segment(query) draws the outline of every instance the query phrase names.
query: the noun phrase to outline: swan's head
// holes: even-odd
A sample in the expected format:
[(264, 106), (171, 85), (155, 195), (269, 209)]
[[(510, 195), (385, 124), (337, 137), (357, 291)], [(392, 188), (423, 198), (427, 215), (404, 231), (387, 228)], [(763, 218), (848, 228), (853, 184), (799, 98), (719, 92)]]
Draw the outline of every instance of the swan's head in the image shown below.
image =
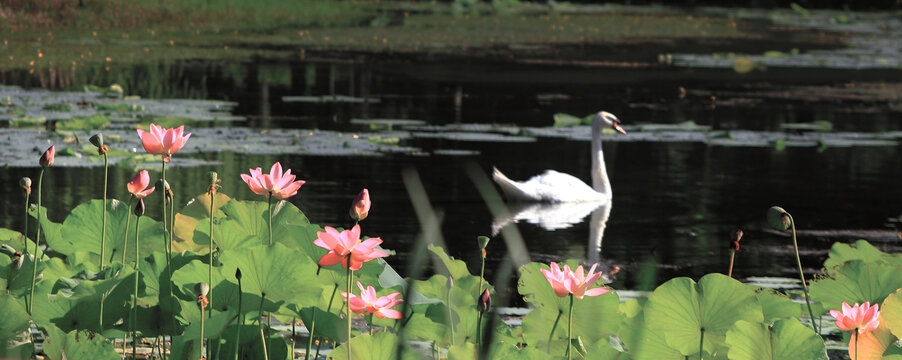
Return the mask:
[(614, 115), (605, 111), (601, 111), (596, 114), (595, 120), (599, 120), (603, 121), (612, 127), (614, 130), (623, 134), (626, 134), (626, 131), (622, 128), (620, 124), (620, 120)]

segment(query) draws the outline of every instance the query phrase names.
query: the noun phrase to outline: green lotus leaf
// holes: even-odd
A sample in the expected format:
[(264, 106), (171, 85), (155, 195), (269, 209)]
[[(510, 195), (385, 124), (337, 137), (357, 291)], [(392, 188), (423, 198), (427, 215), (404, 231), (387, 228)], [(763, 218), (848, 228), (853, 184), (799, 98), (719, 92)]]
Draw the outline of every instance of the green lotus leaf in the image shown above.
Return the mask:
[(474, 360), (478, 359), (476, 347), (475, 343), (469, 342), (455, 344), (448, 349), (448, 360)]
[(30, 323), (30, 317), (27, 312), (24, 305), (17, 300), (14, 296), (5, 294), (0, 296), (0, 308), (3, 312), (3, 321), (0, 321), (0, 348), (5, 349), (8, 347), (9, 341), (18, 337), (24, 332), (28, 331)]
[(757, 323), (763, 321), (764, 317), (757, 301), (754, 289), (722, 274), (712, 273), (701, 278), (697, 284), (691, 279), (683, 277), (672, 279), (658, 287), (649, 297), (644, 316), (648, 328), (662, 333), (667, 344), (685, 355), (698, 354), (702, 333), (704, 331), (704, 350), (715, 355), (722, 346), (726, 332), (736, 321), (743, 320)]
[(887, 297), (879, 308), (880, 312), (881, 323), (897, 337), (902, 336), (902, 289), (898, 289)]
[[(860, 334), (860, 338), (855, 340), (849, 340), (851, 336), (844, 336), (846, 342), (849, 344), (848, 351), (849, 358), (860, 360), (883, 360), (900, 359), (900, 354), (899, 347), (893, 344), (898, 341), (882, 322), (876, 329)], [(854, 357), (857, 351), (857, 359)]]
[[(309, 307), (298, 311), (293, 311), (293, 318), (302, 320), (305, 325), (313, 324), (314, 337), (323, 337), (338, 342), (346, 341), (347, 337), (347, 321), (332, 312), (327, 312), (315, 307)], [(314, 322), (314, 310), (316, 314)], [(341, 303), (336, 305), (340, 307)]]
[(317, 266), (307, 258), (300, 256), (281, 243), (277, 243), (272, 246), (261, 245), (238, 252), (227, 252), (222, 255), (221, 259), (226, 280), (238, 284), (234, 276), (236, 269), (241, 269), (242, 277), (242, 291), (254, 294), (262, 294), (266, 299), (278, 303), (294, 303), (301, 307), (316, 306), (323, 290), (322, 283), (314, 276)]
[[(200, 260), (194, 260), (178, 269), (173, 273), (174, 295), (188, 304), (182, 307), (180, 315), (189, 323), (199, 322), (202, 315), (196, 306), (190, 305), (195, 303), (197, 297), (194, 293), (194, 286), (199, 283), (209, 283), (209, 265)], [(237, 314), (239, 298), (237, 281), (234, 277), (234, 268), (229, 275), (219, 265), (213, 268), (214, 278), (209, 296), (210, 306), (217, 311), (231, 311)], [(241, 302), (242, 312), (248, 318), (259, 315), (261, 298), (259, 293), (249, 292), (245, 286), (246, 275), (243, 268)], [(267, 296), (264, 300), (263, 311), (277, 311), (279, 307), (275, 300)]]
[(4, 228), (0, 228), (0, 244), (8, 245), (17, 251), (24, 253), (26, 252), (26, 247), (29, 252), (34, 252), (35, 245), (32, 239), (28, 238), (20, 232)]
[(864, 262), (871, 262), (884, 261), (894, 263), (902, 263), (902, 257), (898, 254), (888, 254), (874, 247), (868, 242), (864, 240), (859, 240), (852, 244), (848, 244), (837, 242), (832, 245), (828, 259), (824, 263), (824, 268), (831, 268), (846, 262), (853, 260), (860, 260)]
[[(214, 233), (214, 244), (223, 252), (248, 248), (269, 242), (269, 213), (267, 202), (245, 201), (232, 200), (226, 203), (216, 211)], [(290, 225), (305, 227), (310, 224), (305, 215), (291, 203), (284, 201), (279, 201), (272, 205), (273, 216), (272, 223), (273, 241), (282, 243), (291, 248), (296, 248), (299, 242), (296, 238), (305, 236), (296, 232)], [(196, 224), (192, 241), (196, 244), (209, 244), (209, 224), (201, 221)], [(312, 238), (308, 246), (314, 246)]]
[[(262, 359), (264, 356), (261, 340), (261, 334), (259, 326), (255, 325), (244, 325), (240, 326), (233, 324), (224, 329), (219, 338), (222, 343), (218, 348), (218, 353), (213, 357), (220, 359), (230, 359), (234, 358), (235, 346), (235, 341), (237, 333), (240, 328), (240, 343), (238, 349), (240, 353), (239, 359)], [(269, 359), (289, 359), (290, 350), (289, 345), (285, 338), (274, 333), (267, 333), (267, 348)], [(188, 333), (195, 339), (186, 341), (196, 342), (199, 335), (194, 329), (194, 333)], [(185, 359), (197, 359), (196, 355), (195, 357)]]
[(840, 309), (843, 301), (850, 304), (868, 301), (873, 304), (881, 304), (887, 296), (902, 287), (902, 277), (897, 275), (902, 271), (902, 264), (898, 265), (884, 262), (866, 262), (859, 260), (851, 260), (841, 265), (827, 270), (827, 277), (821, 278), (811, 283), (810, 294), (812, 300), (822, 303), (826, 309)]
[(466, 276), (472, 276), (467, 267), (465, 262), (452, 258), (446, 254), (443, 248), (435, 246), (430, 246), (429, 250), (438, 256), (444, 266), (444, 270), (455, 280)]
[[(568, 341), (567, 329), (569, 306), (569, 297), (558, 297), (539, 270), (541, 268), (548, 268), (547, 264), (531, 263), (520, 267), (521, 276), (518, 282), (518, 288), (526, 302), (536, 308), (523, 319), (523, 332), (528, 344), (544, 351), (548, 346), (549, 334), (552, 334), (551, 354), (563, 354), (566, 349)], [(580, 300), (574, 300), (573, 317), (573, 334), (568, 338), (598, 339), (614, 333), (620, 326), (623, 316), (619, 309), (619, 296), (613, 291), (599, 296), (587, 296)], [(571, 267), (575, 267), (576, 262), (567, 262)], [(603, 286), (601, 279), (594, 286)]]
[[(95, 199), (77, 206), (67, 217), (60, 227), (60, 235), (55, 238), (48, 231), (47, 238), (49, 246), (59, 253), (68, 256), (75, 256), (77, 251), (87, 251), (97, 255), (93, 263), (99, 263), (101, 236), (103, 201)], [(136, 216), (129, 216), (132, 211), (128, 205), (112, 198), (108, 202), (109, 209), (107, 214), (106, 231), (105, 255), (112, 259), (121, 259), (125, 241), (126, 220), (130, 219), (127, 254), (125, 256), (126, 263), (135, 261), (134, 254)], [(140, 253), (149, 254), (154, 251), (163, 251), (163, 232), (160, 223), (144, 215), (140, 221)], [(46, 223), (42, 222), (42, 226), (47, 227)]]
[[(155, 252), (142, 259), (139, 265), (139, 270), (142, 276), (141, 280), (144, 285), (144, 294), (145, 298), (141, 301), (147, 304), (158, 304), (167, 313), (166, 317), (172, 317), (172, 314), (178, 314), (181, 307), (177, 299), (169, 300), (170, 291), (169, 286), (169, 276), (170, 272), (166, 266), (166, 254), (159, 252)], [(206, 258), (206, 256), (189, 253), (173, 253), (170, 264), (172, 273), (174, 278), (176, 272), (189, 263), (198, 262), (200, 258)], [(204, 272), (207, 276), (203, 279), (208, 279), (208, 272)], [(174, 311), (171, 307), (175, 307)]]
[(684, 360), (686, 357), (677, 350), (667, 345), (662, 333), (648, 328), (645, 322), (644, 315), (644, 309), (647, 299), (642, 298), (638, 299), (630, 299), (620, 304), (620, 310), (624, 315), (623, 319), (619, 328), (616, 333), (626, 346), (628, 352), (634, 359), (641, 360)]
[(764, 317), (764, 323), (772, 324), (779, 319), (792, 318), (799, 319), (802, 309), (800, 304), (794, 302), (788, 297), (774, 290), (760, 287), (754, 287), (756, 292), (756, 297), (763, 313)]
[(26, 296), (30, 294), (32, 280), (33, 274), (37, 274), (38, 280), (43, 282), (42, 275), (47, 263), (46, 261), (42, 261), (35, 264), (31, 255), (24, 255), (17, 261), (6, 256), (0, 256), (0, 290), (5, 289), (7, 293), (16, 296)]
[[(62, 247), (61, 240), (61, 234), (62, 224), (51, 221), (47, 215), (47, 208), (42, 206), (41, 209), (41, 217), (39, 221), (41, 228), (42, 238), (41, 243), (45, 244), (59, 252), (53, 244), (60, 244)], [(33, 218), (37, 218), (37, 206), (33, 203), (28, 210), (28, 214)], [(31, 247), (29, 251), (33, 252), (35, 248)]]
[(112, 343), (104, 337), (85, 330), (73, 330), (67, 333), (55, 327), (45, 328), (47, 335), (43, 345), (43, 350), (48, 359), (118, 359), (121, 357), (114, 348)]
[[(119, 264), (110, 267), (90, 280), (71, 278), (57, 280), (57, 288), (71, 287), (70, 291), (59, 291), (56, 295), (35, 296), (33, 318), (37, 325), (46, 327), (54, 326), (66, 331), (85, 329), (96, 331), (98, 327), (99, 315), (99, 307), (102, 300), (104, 305), (103, 318), (104, 330), (111, 329), (123, 319), (127, 319), (131, 306), (131, 297), (134, 291), (135, 271), (129, 267), (124, 267)], [(72, 296), (64, 296), (65, 292)]]
[(406, 323), (404, 327), (404, 333), (407, 338), (415, 338), (428, 341), (441, 341), (446, 337), (447, 327), (444, 323), (437, 322), (421, 313), (414, 313), (407, 317), (406, 318)]
[[(366, 334), (354, 337), (351, 341), (351, 358), (357, 360), (370, 360), (393, 359), (397, 358), (397, 343), (399, 340), (397, 336), (390, 332), (380, 332), (373, 335)], [(348, 358), (348, 343), (345, 342), (330, 353), (326, 358), (330, 360), (339, 360)], [(406, 359), (412, 357), (406, 356), (402, 356)]]
[(826, 348), (823, 339), (810, 328), (793, 319), (776, 320), (772, 328), (762, 323), (754, 323), (742, 320), (736, 322), (726, 335), (725, 342), (729, 347), (728, 356), (730, 360), (791, 360), (802, 359), (827, 360)]

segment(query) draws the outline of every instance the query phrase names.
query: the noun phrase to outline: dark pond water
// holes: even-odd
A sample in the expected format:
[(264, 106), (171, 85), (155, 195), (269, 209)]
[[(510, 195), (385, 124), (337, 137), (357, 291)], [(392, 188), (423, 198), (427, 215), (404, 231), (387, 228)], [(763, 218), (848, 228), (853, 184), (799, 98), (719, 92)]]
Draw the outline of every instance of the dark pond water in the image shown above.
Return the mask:
[[(238, 101), (235, 112), (249, 119), (235, 126), (331, 129), (350, 132), (368, 129), (350, 122), (352, 118), (420, 119), (432, 124), (479, 123), (549, 126), (554, 113), (587, 114), (604, 109), (616, 114), (627, 125), (691, 121), (718, 129), (779, 130), (782, 123), (830, 121), (836, 131), (883, 132), (902, 130), (899, 97), (851, 98), (823, 97), (813, 85), (844, 89), (842, 83), (890, 80), (894, 72), (778, 69), (742, 75), (729, 70), (678, 69), (655, 67), (637, 69), (515, 65), (489, 62), (428, 63), (421, 61), (364, 62), (321, 58), (302, 62), (209, 63), (201, 62), (145, 65), (108, 70), (87, 68), (51, 83), (47, 73), (4, 72), (3, 82), (27, 87), (122, 83), (129, 93), (156, 98), (202, 98)], [(792, 276), (795, 267), (790, 238), (765, 231), (764, 216), (768, 206), (781, 205), (793, 214), (800, 230), (881, 230), (880, 246), (891, 249), (898, 247), (887, 219), (902, 216), (902, 146), (794, 147), (715, 146), (700, 142), (641, 141), (604, 143), (604, 152), (615, 193), (599, 257), (607, 264), (621, 266), (614, 288), (644, 288), (677, 276), (698, 277), (706, 272), (725, 272), (729, 263), (728, 236), (737, 225), (746, 232), (734, 272), (739, 276)], [(168, 177), (182, 197), (203, 192), (206, 171), (216, 169), (224, 180), (224, 192), (240, 199), (255, 199), (237, 175), (252, 167), (267, 167), (277, 160), (308, 182), (292, 201), (319, 224), (348, 226), (347, 207), (360, 188), (368, 187), (375, 202), (370, 216), (362, 225), (366, 235), (383, 237), (386, 247), (399, 251), (389, 262), (402, 269), (421, 229), (400, 174), (407, 168), (419, 173), (433, 207), (441, 214), (443, 235), (451, 254), (479, 269), (475, 237), (490, 234), (493, 218), (465, 169), (473, 164), (487, 173), (495, 165), (514, 179), (523, 179), (550, 168), (589, 179), (589, 142), (540, 137), (537, 142), (519, 143), (422, 139), (403, 144), (422, 148), (426, 154), (436, 149), (469, 150), (479, 153), (453, 156), (408, 154), (373, 157), (305, 156), (257, 156), (210, 152), (198, 156), (224, 162), (223, 166), (173, 169)], [(585, 221), (563, 230), (549, 231), (525, 222), (518, 225), (532, 258), (541, 261), (591, 257), (590, 224)], [(74, 205), (99, 196), (104, 171), (97, 168), (54, 168), (45, 185), (52, 218), (58, 221)], [(37, 169), (8, 168), (0, 172), (1, 189), (0, 226), (17, 229), (22, 226), (17, 178), (26, 175), (36, 178)], [(803, 262), (809, 274), (817, 271), (833, 241), (852, 241), (857, 236), (802, 235)], [(378, 98), (379, 103), (287, 103), (282, 96), (317, 96), (331, 94)], [(507, 252), (500, 238), (489, 244), (490, 268), (496, 267)], [(123, 184), (130, 179), (131, 170), (114, 169), (111, 184)], [(111, 191), (123, 199), (124, 185)]]

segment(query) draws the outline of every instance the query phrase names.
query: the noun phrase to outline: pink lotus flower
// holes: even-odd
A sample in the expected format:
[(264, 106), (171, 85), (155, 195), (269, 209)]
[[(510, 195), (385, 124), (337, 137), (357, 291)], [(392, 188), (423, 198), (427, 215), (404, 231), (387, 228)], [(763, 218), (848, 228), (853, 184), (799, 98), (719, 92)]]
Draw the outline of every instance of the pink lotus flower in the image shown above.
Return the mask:
[(593, 286), (603, 273), (593, 273), (598, 264), (593, 264), (588, 274), (584, 276), (584, 270), (581, 265), (577, 267), (576, 271), (572, 271), (569, 266), (564, 264), (563, 272), (555, 262), (551, 262), (550, 266), (551, 270), (541, 269), (540, 270), (560, 298), (570, 294), (574, 295), (577, 299), (581, 299), (585, 296), (597, 296), (610, 292), (610, 289), (602, 287), (589, 290), (588, 287)]
[(365, 315), (373, 314), (377, 317), (382, 318), (400, 319), (402, 315), (400, 311), (391, 309), (390, 308), (401, 303), (404, 300), (395, 300), (401, 293), (397, 292), (381, 297), (377, 297), (375, 288), (371, 286), (364, 288), (360, 281), (356, 282), (361, 291), (360, 297), (344, 292), (341, 293), (349, 303), (349, 307), (352, 312)]
[(263, 174), (261, 168), (249, 169), (250, 175), (246, 174), (241, 174), (241, 178), (245, 181), (251, 190), (258, 195), (271, 195), (277, 199), (282, 200), (295, 195), (300, 187), (306, 182), (302, 180), (295, 181), (296, 176), (291, 174), (291, 170), (289, 169), (283, 173), (280, 163), (276, 162), (271, 169), (270, 174)]
[(48, 167), (53, 165), (55, 156), (55, 145), (53, 145), (44, 152), (39, 160), (40, 167)]
[(352, 203), (350, 211), (350, 216), (354, 219), (358, 221), (364, 220), (368, 215), (371, 205), (369, 194), (367, 189), (363, 189), (357, 196)]
[(860, 334), (876, 329), (879, 324), (879, 312), (878, 303), (871, 306), (869, 302), (860, 305), (857, 303), (850, 307), (848, 303), (842, 302), (842, 312), (835, 310), (830, 310), (830, 314), (836, 319), (835, 324), (838, 328), (844, 331), (852, 332), (856, 331)]
[(340, 262), (344, 268), (349, 268), (355, 271), (360, 269), (364, 263), (377, 258), (389, 256), (386, 252), (373, 248), (383, 242), (380, 238), (369, 238), (361, 243), (360, 236), (361, 231), (359, 225), (355, 225), (351, 230), (345, 230), (339, 233), (336, 229), (329, 226), (325, 226), (325, 231), (316, 232), (318, 237), (313, 244), (330, 251), (318, 261), (318, 265), (327, 266), (334, 265)]
[(137, 198), (139, 199), (143, 198), (152, 193), (155, 189), (155, 187), (148, 188), (150, 182), (150, 178), (149, 174), (147, 170), (141, 170), (127, 185), (128, 191)]
[(150, 154), (161, 154), (165, 162), (169, 162), (172, 155), (181, 149), (192, 134), (183, 135), (184, 129), (184, 125), (177, 128), (164, 129), (156, 124), (150, 124), (150, 131), (148, 132), (138, 129), (138, 134), (141, 139), (144, 149)]

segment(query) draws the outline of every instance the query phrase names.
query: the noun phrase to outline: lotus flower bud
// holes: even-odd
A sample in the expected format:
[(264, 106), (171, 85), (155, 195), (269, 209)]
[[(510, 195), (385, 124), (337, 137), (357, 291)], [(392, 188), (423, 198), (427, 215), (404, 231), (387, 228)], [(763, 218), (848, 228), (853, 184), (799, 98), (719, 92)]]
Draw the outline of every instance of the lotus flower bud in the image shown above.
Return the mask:
[(484, 313), (488, 311), (491, 307), (492, 300), (491, 295), (489, 289), (485, 289), (479, 298), (477, 305), (478, 311)]
[(236, 272), (235, 275), (236, 279), (240, 281), (242, 276), (240, 269), (241, 268), (236, 268)]
[(200, 296), (205, 296), (209, 293), (210, 287), (208, 284), (204, 283), (197, 283), (194, 288), (195, 295)]
[(209, 180), (209, 182), (212, 184), (218, 183), (219, 181), (218, 177), (218, 173), (214, 171), (211, 171), (207, 173)]
[(28, 177), (24, 177), (20, 179), (19, 183), (24, 192), (26, 196), (31, 194), (31, 188), (32, 180)]
[(165, 202), (167, 205), (171, 203), (173, 195), (171, 188), (168, 182), (161, 179), (155, 184), (155, 189), (163, 191), (162, 193), (164, 196)]
[(351, 208), (349, 212), (351, 218), (357, 221), (362, 221), (368, 216), (368, 212), (371, 207), (371, 202), (368, 191), (367, 189), (363, 189), (357, 196), (352, 203)]
[(447, 280), (447, 284), (448, 288), (453, 288), (454, 284), (454, 282), (453, 278), (449, 276)]
[(104, 146), (104, 139), (102, 134), (98, 133), (90, 137), (89, 140), (93, 145), (99, 148), (103, 146)]
[(39, 161), (40, 166), (45, 167), (45, 168), (53, 165), (54, 161), (55, 151), (55, 146), (51, 146), (43, 153)]
[(773, 206), (767, 210), (767, 219), (768, 225), (774, 229), (783, 231), (788, 229), (792, 224), (791, 218), (788, 212), (787, 212), (782, 208), (777, 206)]
[(145, 205), (143, 199), (144, 198), (139, 198), (137, 203), (134, 209), (134, 213), (135, 215), (140, 217), (141, 215), (142, 217), (145, 212)]
[(481, 236), (477, 237), (478, 244), (481, 249), (485, 249), (490, 241), (490, 238), (485, 236)]
[(740, 249), (740, 245), (739, 243), (743, 235), (743, 231), (738, 228), (737, 227), (731, 235), (732, 245), (732, 249), (734, 249), (734, 251), (738, 251)]

